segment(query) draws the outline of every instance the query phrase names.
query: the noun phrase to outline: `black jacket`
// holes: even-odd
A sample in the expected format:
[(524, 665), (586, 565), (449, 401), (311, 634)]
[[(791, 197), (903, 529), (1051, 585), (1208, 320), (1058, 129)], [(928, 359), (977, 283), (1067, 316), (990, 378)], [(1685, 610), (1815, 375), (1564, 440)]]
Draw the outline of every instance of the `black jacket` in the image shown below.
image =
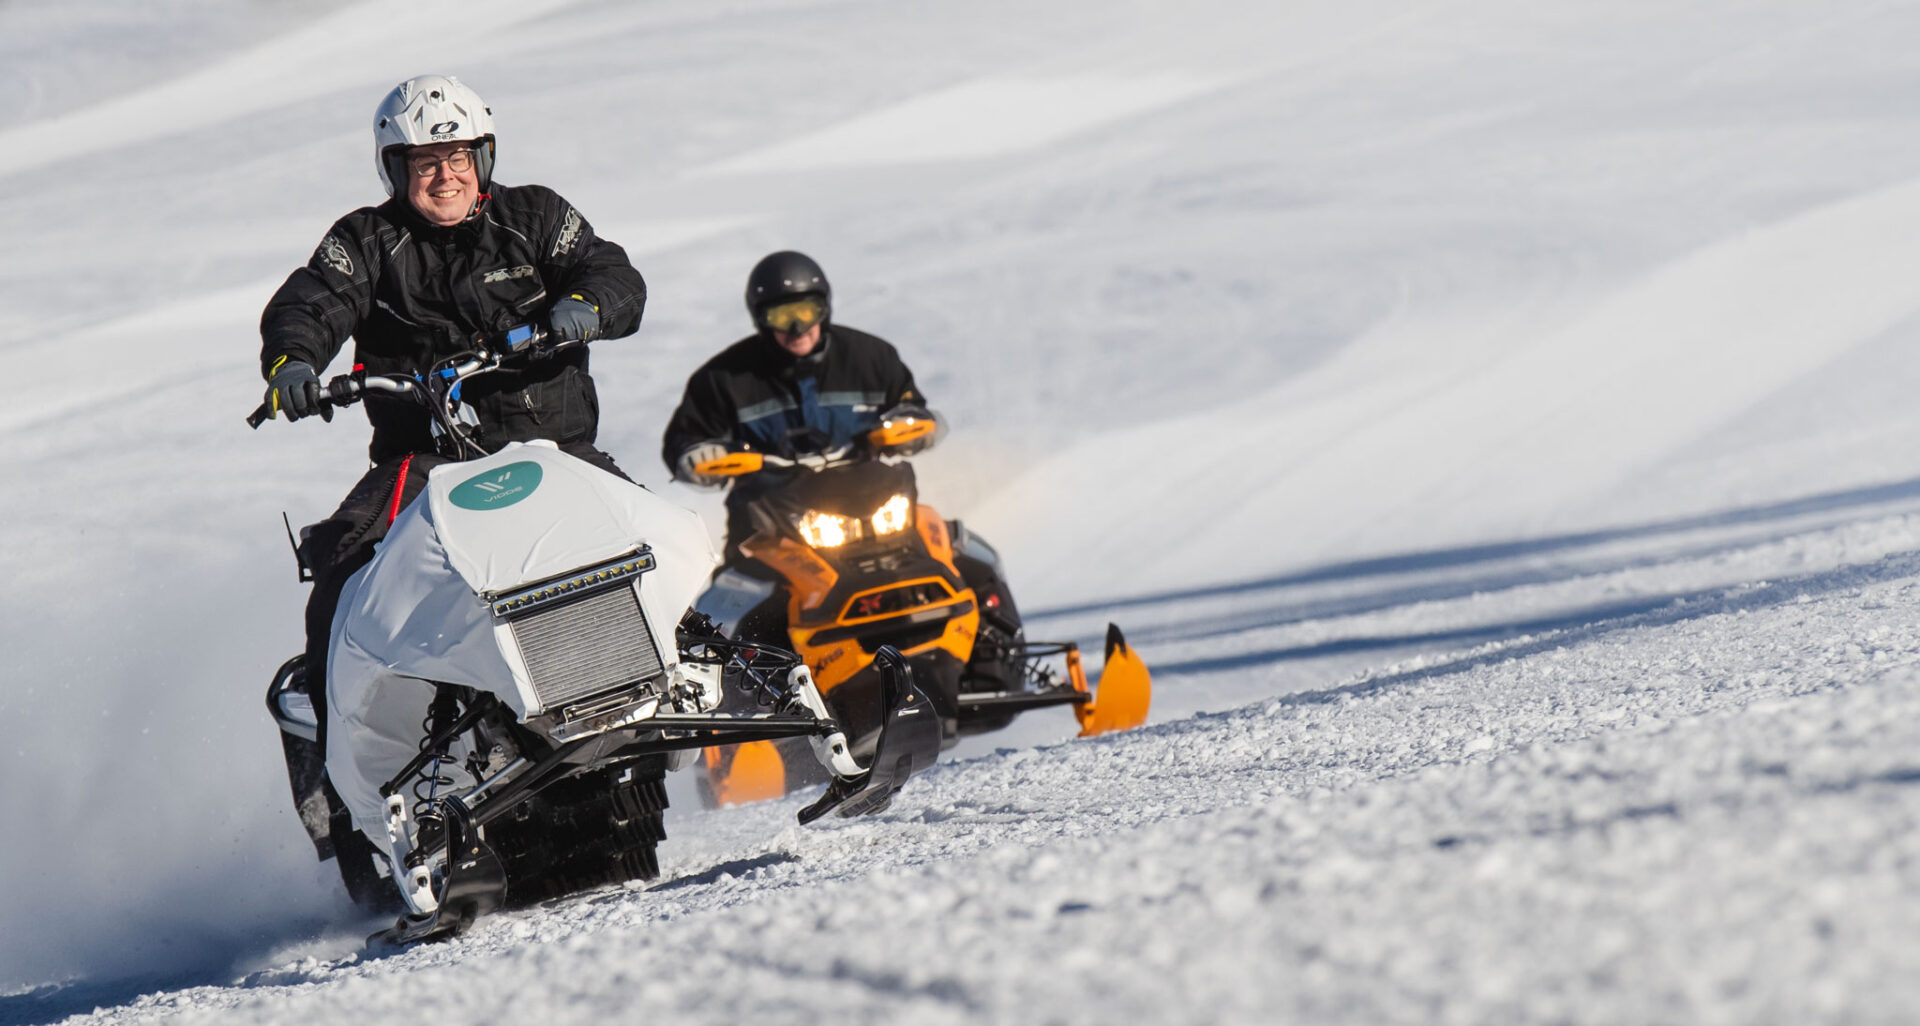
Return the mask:
[[(539, 186), (496, 186), (475, 215), (456, 227), (439, 227), (420, 218), (402, 197), (355, 211), (336, 222), (307, 265), (295, 271), (271, 299), (262, 317), (262, 370), (266, 375), (284, 357), (325, 369), (349, 336), (355, 340), (355, 359), (370, 373), (415, 373), (468, 348), (473, 340), (525, 323), (541, 323), (551, 303), (576, 292), (599, 307), (600, 337), (621, 337), (637, 330), (646, 300), (646, 285), (619, 245), (599, 238), (575, 209), (552, 190)], [(597, 429), (598, 406), (584, 346), (575, 346), (553, 358), (475, 379), (462, 396), (479, 417), (483, 439), (490, 448), (536, 438), (591, 444)], [(365, 404), (374, 430), (370, 456), (377, 462), (403, 453), (433, 449), (426, 411), (402, 400), (373, 395)]]
[(784, 455), (827, 449), (847, 444), (877, 425), (880, 414), (901, 403), (927, 404), (894, 347), (880, 338), (842, 325), (830, 325), (824, 332), (822, 345), (806, 357), (795, 358), (759, 334), (740, 340), (711, 359), (690, 377), (682, 400), (666, 428), (662, 456), (671, 471), (684, 451), (706, 440)]

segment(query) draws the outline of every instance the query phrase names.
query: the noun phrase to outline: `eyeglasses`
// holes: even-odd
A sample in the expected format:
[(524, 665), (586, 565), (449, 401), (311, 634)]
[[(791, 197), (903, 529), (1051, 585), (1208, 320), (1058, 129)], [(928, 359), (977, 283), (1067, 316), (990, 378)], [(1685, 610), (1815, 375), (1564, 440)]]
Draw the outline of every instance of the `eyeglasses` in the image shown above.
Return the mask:
[(785, 334), (803, 333), (824, 320), (826, 309), (824, 301), (815, 296), (805, 296), (797, 299), (767, 307), (761, 312), (761, 322), (770, 329)]
[(453, 151), (441, 157), (426, 155), (411, 156), (406, 159), (406, 164), (414, 176), (422, 178), (432, 177), (440, 166), (444, 165), (448, 172), (458, 174), (468, 172), (474, 165), (474, 151), (468, 147)]

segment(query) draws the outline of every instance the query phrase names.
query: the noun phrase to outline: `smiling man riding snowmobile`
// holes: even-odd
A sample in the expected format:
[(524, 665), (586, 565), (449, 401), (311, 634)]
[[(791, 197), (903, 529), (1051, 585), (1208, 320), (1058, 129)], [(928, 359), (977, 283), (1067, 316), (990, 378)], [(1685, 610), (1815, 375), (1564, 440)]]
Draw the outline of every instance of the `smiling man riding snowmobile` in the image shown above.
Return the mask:
[[(339, 218), (304, 267), (294, 271), (269, 302), (262, 317), (261, 369), (268, 380), (267, 409), (293, 420), (316, 414), (332, 419), (319, 376), (350, 336), (355, 342), (355, 359), (368, 373), (418, 375), (481, 338), (538, 321), (552, 346), (630, 335), (640, 322), (647, 295), (644, 280), (619, 246), (600, 237), (568, 202), (544, 186), (505, 186), (494, 182), (495, 140), (492, 112), (474, 91), (454, 78), (428, 75), (402, 82), (378, 105), (374, 120), (376, 169), (390, 199)], [(371, 855), (323, 775), (326, 717), (324, 665), (333, 613), (346, 580), (368, 560), (398, 513), (419, 493), (438, 458), (429, 418), (417, 405), (371, 394), (365, 404), (373, 429), (370, 468), (331, 516), (306, 530), (298, 551), (303, 571), (314, 583), (306, 614), (306, 650), (280, 672), (302, 676), (320, 726), (318, 744), (286, 740), (295, 801), (322, 857), (339, 853), (342, 874), (356, 898), (390, 897), (374, 877)], [(598, 404), (583, 343), (533, 353), (515, 369), (488, 376), (462, 397), (489, 452), (516, 441), (551, 440), (566, 452), (619, 475), (612, 458), (595, 448)]]

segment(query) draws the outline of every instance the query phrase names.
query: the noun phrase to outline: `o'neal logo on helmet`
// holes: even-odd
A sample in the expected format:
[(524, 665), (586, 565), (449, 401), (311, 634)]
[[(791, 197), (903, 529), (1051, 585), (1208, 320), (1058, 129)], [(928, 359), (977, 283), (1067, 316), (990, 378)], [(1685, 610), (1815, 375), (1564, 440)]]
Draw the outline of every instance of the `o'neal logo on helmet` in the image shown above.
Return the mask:
[(460, 130), (460, 123), (456, 121), (449, 121), (435, 124), (429, 128), (429, 134), (436, 139), (452, 135)]

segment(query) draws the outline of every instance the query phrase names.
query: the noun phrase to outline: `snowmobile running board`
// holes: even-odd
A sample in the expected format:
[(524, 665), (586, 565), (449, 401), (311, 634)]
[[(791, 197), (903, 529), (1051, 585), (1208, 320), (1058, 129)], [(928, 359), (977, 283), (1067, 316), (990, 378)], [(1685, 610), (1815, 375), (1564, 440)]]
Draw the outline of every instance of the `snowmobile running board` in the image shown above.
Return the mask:
[(844, 818), (872, 814), (884, 811), (909, 777), (932, 766), (941, 748), (943, 729), (929, 699), (914, 682), (909, 665), (897, 648), (883, 645), (875, 654), (889, 712), (881, 730), (868, 771), (855, 778), (834, 777), (820, 798), (797, 813), (798, 823), (808, 824), (831, 811)]

